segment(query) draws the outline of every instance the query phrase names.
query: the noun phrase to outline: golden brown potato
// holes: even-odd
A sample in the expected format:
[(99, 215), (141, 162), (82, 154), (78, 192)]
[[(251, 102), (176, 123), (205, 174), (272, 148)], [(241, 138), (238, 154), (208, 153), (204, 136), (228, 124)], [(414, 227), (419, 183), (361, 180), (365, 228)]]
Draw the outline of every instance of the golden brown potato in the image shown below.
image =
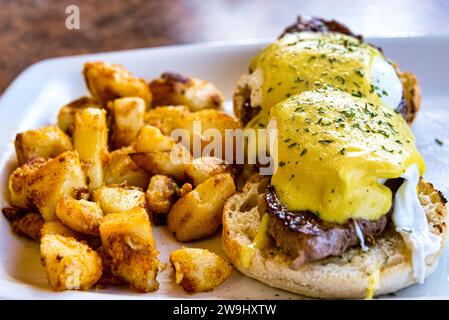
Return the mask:
[(216, 254), (205, 249), (185, 248), (185, 247), (172, 252), (170, 256), (170, 260), (175, 270), (175, 277), (176, 283), (181, 285), (185, 291), (194, 293), (214, 290), (230, 276), (232, 272), (232, 266), (222, 258)]
[(126, 187), (110, 186), (108, 187), (104, 186), (94, 191), (92, 195), (93, 201), (97, 202), (105, 215), (113, 213), (125, 212), (133, 208), (137, 207), (145, 209), (146, 207), (145, 193), (141, 189), (133, 187)]
[(170, 137), (162, 134), (159, 128), (149, 125), (145, 125), (140, 131), (135, 140), (134, 147), (135, 151), (140, 152), (160, 152), (169, 151), (176, 145), (176, 141)]
[(142, 208), (135, 208), (128, 211), (119, 213), (109, 214), (105, 216), (100, 226), (100, 231), (103, 247), (106, 252), (112, 259), (112, 273), (126, 280), (132, 287), (141, 292), (148, 292), (157, 290), (159, 285), (156, 278), (160, 267), (160, 263), (157, 257), (158, 253), (153, 236), (149, 219), (146, 211)]
[(121, 278), (121, 277), (114, 275), (112, 271), (113, 261), (112, 257), (108, 255), (105, 251), (107, 251), (101, 246), (96, 250), (101, 257), (102, 259), (103, 270), (101, 278), (97, 281), (96, 286), (97, 287), (105, 287), (119, 285), (126, 284), (126, 281)]
[(57, 291), (68, 290), (87, 290), (94, 285), (101, 276), (102, 272), (102, 264), (101, 257), (93, 250), (88, 246), (79, 242), (73, 238), (56, 235), (46, 235), (42, 237), (40, 248), (42, 264), (46, 270), (48, 281), (53, 290)]
[(220, 174), (206, 180), (199, 185), (192, 191), (177, 201), (172, 207), (168, 216), (168, 228), (175, 236), (177, 240), (184, 242), (204, 238), (214, 233), (221, 223), (222, 211), (225, 202), (235, 191), (235, 187), (233, 179), (229, 174)]
[(100, 223), (103, 217), (103, 213), (98, 203), (88, 201), (83, 199), (79, 200), (73, 199), (63, 199), (58, 202), (56, 209), (56, 214), (60, 221), (72, 229), (79, 232), (99, 236), (99, 229)]
[(159, 174), (171, 176), (181, 182), (184, 178), (185, 165), (191, 162), (191, 156), (187, 149), (182, 144), (178, 144), (171, 138), (162, 134), (160, 130), (153, 126), (145, 126), (139, 134), (134, 145), (135, 153), (130, 153), (132, 160), (138, 165), (152, 174)]
[(187, 105), (191, 111), (196, 111), (209, 108), (216, 109), (221, 108), (223, 101), (223, 94), (210, 82), (196, 78), (189, 78), (179, 74), (173, 73), (164, 73), (157, 79), (153, 80), (150, 84), (150, 89), (153, 94), (153, 106), (176, 105)]
[[(147, 112), (146, 117), (146, 122), (150, 125), (158, 127), (164, 135), (169, 135), (176, 139), (179, 139), (178, 132), (174, 132), (175, 129), (185, 130), (185, 135), (183, 132), (181, 142), (188, 148), (195, 158), (202, 156), (213, 156), (225, 159), (225, 154), (227, 143), (232, 151), (237, 143), (234, 132), (238, 129), (243, 129), (240, 121), (233, 116), (221, 111), (210, 109), (203, 110), (196, 112), (190, 112), (183, 107), (158, 107)], [(197, 140), (200, 144), (198, 151), (205, 152), (205, 148), (212, 149), (213, 146), (217, 146), (217, 154), (214, 150), (208, 150), (207, 154), (197, 154), (194, 148), (194, 144)], [(221, 156), (218, 152), (221, 151)]]
[(11, 196), (11, 204), (19, 206), (25, 205), (30, 207), (35, 206), (46, 221), (56, 220), (56, 206), (60, 199), (65, 198), (79, 198), (87, 191), (86, 179), (77, 153), (73, 151), (67, 151), (54, 158), (49, 160), (44, 163), (39, 162), (35, 169), (27, 168), (27, 165), (19, 168), (11, 175), (9, 185)]
[(190, 164), (189, 163), (186, 167), (185, 173), (188, 180), (192, 182), (194, 186), (197, 186), (205, 181), (210, 178), (218, 174), (224, 173), (228, 173), (233, 176), (234, 174), (232, 166), (226, 163), (222, 160), (218, 158), (212, 157), (202, 157), (194, 159)]
[(74, 146), (75, 149), (78, 153), (85, 173), (88, 180), (89, 191), (92, 191), (98, 188), (103, 184), (104, 174), (104, 165), (107, 160), (108, 150), (107, 137), (108, 139), (108, 129), (106, 123), (106, 113), (104, 110), (93, 108), (88, 108), (79, 112), (75, 115)]
[(128, 148), (123, 148), (115, 150), (109, 154), (105, 169), (104, 178), (104, 183), (107, 185), (119, 184), (126, 183), (127, 185), (134, 186), (142, 188), (146, 188), (148, 185), (150, 177), (149, 173), (145, 170), (139, 167), (131, 158), (128, 154), (130, 152)]
[(60, 129), (56, 126), (47, 126), (34, 130), (30, 130), (23, 132), (17, 134), (15, 140), (15, 148), (19, 166), (24, 164), (30, 160), (37, 157), (52, 158), (62, 153), (73, 149), (70, 138)]
[(155, 175), (151, 178), (146, 194), (147, 206), (152, 218), (155, 225), (162, 225), (166, 223), (166, 217), (172, 205), (175, 203), (179, 196), (180, 191), (178, 186), (175, 181), (171, 178), (167, 176), (161, 175)]
[(75, 119), (75, 114), (84, 109), (89, 108), (101, 108), (98, 102), (88, 97), (83, 97), (78, 99), (71, 102), (60, 109), (57, 117), (58, 123), (59, 128), (67, 134), (71, 136), (73, 134)]
[(121, 97), (139, 97), (145, 100), (147, 106), (151, 105), (152, 97), (149, 87), (145, 80), (134, 77), (132, 74), (119, 65), (102, 62), (89, 62), (84, 65), (83, 73), (87, 87), (94, 98), (100, 102), (104, 106), (106, 106), (108, 102)]
[(14, 233), (18, 235), (23, 237), (27, 237), (37, 241), (40, 239), (40, 234), (42, 227), (44, 224), (44, 220), (40, 214), (34, 213), (29, 213), (24, 216), (12, 222), (12, 229)]
[(136, 138), (140, 130), (144, 125), (144, 118), (146, 106), (145, 107), (145, 102), (142, 98), (136, 97), (127, 97), (123, 98), (117, 99), (110, 103), (114, 118), (113, 125), (112, 141), (115, 147), (118, 148), (131, 145)]
[(12, 206), (22, 208), (30, 208), (33, 206), (32, 199), (30, 199), (28, 194), (29, 188), (29, 184), (30, 178), (34, 172), (45, 164), (46, 160), (42, 158), (36, 158), (18, 168), (10, 175), (8, 188), (10, 193), (9, 201)]
[(41, 238), (45, 236), (46, 235), (60, 235), (66, 237), (71, 237), (79, 241), (84, 240), (84, 236), (81, 234), (71, 229), (59, 221), (54, 220), (56, 221), (49, 221), (44, 223), (42, 227), (40, 232), (40, 236)]
[(174, 129), (179, 127), (179, 123), (181, 123), (181, 119), (186, 116), (190, 115), (189, 109), (185, 106), (165, 106), (163, 107), (158, 107), (148, 110), (145, 115), (145, 123), (159, 128), (164, 135), (169, 136)]

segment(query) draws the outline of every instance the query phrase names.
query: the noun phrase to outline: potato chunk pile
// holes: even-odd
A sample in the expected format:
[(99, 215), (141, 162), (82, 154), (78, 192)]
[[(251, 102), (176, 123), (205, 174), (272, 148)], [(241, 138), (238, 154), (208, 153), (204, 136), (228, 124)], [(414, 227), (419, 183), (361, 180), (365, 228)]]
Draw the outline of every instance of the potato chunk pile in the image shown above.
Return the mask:
[[(160, 228), (168, 228), (176, 240), (184, 242), (205, 238), (215, 234), (221, 223), (221, 216), (224, 203), (235, 191), (236, 167), (225, 162), (219, 154), (206, 157), (196, 156), (190, 143), (181, 143), (170, 135), (175, 129), (184, 129), (190, 139), (199, 138), (201, 150), (205, 145), (204, 129), (212, 128), (220, 131), (241, 129), (241, 124), (236, 118), (221, 111), (224, 95), (208, 81), (167, 72), (151, 82), (136, 77), (121, 66), (103, 62), (87, 62), (82, 72), (89, 94), (61, 107), (57, 119), (57, 124), (18, 133), (14, 142), (18, 167), (9, 176), (9, 206), (3, 212), (15, 234), (40, 243), (40, 257), (50, 285), (55, 291), (68, 290), (88, 290), (95, 286), (125, 284), (139, 292), (150, 292), (159, 289), (157, 277), (164, 265), (158, 259), (159, 254), (153, 234)], [(232, 269), (228, 263), (213, 253), (203, 249), (181, 249), (172, 253), (171, 260), (176, 271), (176, 282), (189, 292), (211, 291), (229, 276)], [(195, 130), (195, 122), (202, 124), (202, 131)], [(160, 227), (153, 229), (152, 224)]]

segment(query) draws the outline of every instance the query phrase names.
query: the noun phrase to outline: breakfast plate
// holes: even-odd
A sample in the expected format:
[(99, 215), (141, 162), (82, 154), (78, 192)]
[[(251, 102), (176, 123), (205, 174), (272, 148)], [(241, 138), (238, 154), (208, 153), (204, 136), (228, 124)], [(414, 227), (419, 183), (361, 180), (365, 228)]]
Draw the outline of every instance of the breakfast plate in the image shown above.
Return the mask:
[[(232, 112), (231, 96), (240, 75), (246, 71), (248, 61), (270, 40), (252, 40), (250, 41), (221, 42), (152, 48), (50, 59), (33, 64), (19, 76), (4, 93), (0, 100), (0, 172), (0, 207), (7, 207), (7, 180), (15, 165), (13, 140), (16, 133), (54, 123), (59, 109), (63, 105), (85, 94), (86, 90), (80, 71), (86, 61), (103, 61), (120, 64), (141, 78), (152, 79), (165, 71), (173, 71), (209, 80), (222, 90), (226, 98), (225, 111)], [(187, 294), (170, 279), (171, 275), (168, 268), (159, 274), (160, 289), (152, 293), (139, 294), (125, 288), (93, 289), (87, 292), (71, 291), (55, 293), (48, 286), (44, 270), (39, 261), (39, 244), (12, 235), (7, 220), (1, 215), (0, 222), (0, 297), (9, 299), (297, 299), (301, 297), (281, 290), (277, 290), (244, 276), (235, 270), (230, 278), (214, 291), (207, 293)], [(366, 41), (381, 47), (389, 58), (400, 63), (401, 69), (413, 71), (420, 81), (423, 99), (422, 108), (412, 128), (416, 136), (418, 148), (424, 156), (427, 167), (424, 177), (445, 194), (449, 196), (449, 136), (447, 126), (449, 119), (449, 79), (446, 74), (449, 66), (446, 55), (449, 50), (449, 37), (413, 37), (409, 38), (373, 38)], [(435, 272), (421, 285), (415, 285), (382, 298), (449, 298), (449, 250), (447, 247)], [(165, 227), (154, 227), (154, 234), (162, 262), (168, 262), (169, 252), (183, 246), (174, 240)], [(211, 238), (187, 244), (192, 247), (207, 248), (224, 257), (219, 232)]]

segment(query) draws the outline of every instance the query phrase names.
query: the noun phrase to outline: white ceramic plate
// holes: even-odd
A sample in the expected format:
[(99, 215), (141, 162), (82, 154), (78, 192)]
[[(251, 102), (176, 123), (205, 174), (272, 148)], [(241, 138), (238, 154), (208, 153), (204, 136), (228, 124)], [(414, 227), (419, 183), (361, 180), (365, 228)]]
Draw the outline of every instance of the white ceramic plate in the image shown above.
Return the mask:
[[(13, 139), (17, 132), (55, 123), (58, 110), (64, 104), (87, 93), (81, 74), (83, 63), (87, 61), (98, 60), (121, 64), (139, 77), (151, 79), (166, 71), (174, 71), (210, 80), (224, 92), (228, 100), (227, 109), (232, 110), (229, 100), (232, 95), (233, 88), (241, 73), (246, 71), (250, 58), (269, 41), (241, 41), (233, 42), (186, 45), (76, 56), (46, 60), (33, 65), (24, 71), (11, 85), (0, 99), (0, 207), (6, 206), (7, 179), (15, 164), (13, 146)], [(0, 297), (22, 299), (168, 299), (172, 298), (203, 299), (295, 299), (299, 296), (272, 288), (246, 277), (235, 271), (230, 279), (213, 292), (193, 295), (186, 294), (170, 280), (168, 269), (159, 275), (160, 288), (156, 293), (138, 294), (127, 289), (119, 288), (81, 292), (70, 291), (55, 293), (50, 290), (39, 257), (38, 244), (12, 235), (6, 218), (0, 216)], [(367, 39), (372, 43), (381, 46), (388, 57), (398, 62), (402, 70), (410, 70), (417, 74), (421, 84), (423, 97), (422, 109), (413, 128), (418, 140), (418, 146), (427, 161), (426, 178), (449, 196), (449, 79), (448, 75), (449, 67), (449, 37), (401, 38)], [(449, 298), (449, 252), (446, 251), (433, 275), (422, 285), (415, 285), (386, 298)], [(162, 262), (167, 262), (170, 251), (181, 246), (168, 233), (165, 227), (153, 227)], [(223, 255), (218, 234), (211, 239), (190, 244), (190, 246), (208, 248)], [(441, 146), (434, 141), (439, 138), (445, 144)]]

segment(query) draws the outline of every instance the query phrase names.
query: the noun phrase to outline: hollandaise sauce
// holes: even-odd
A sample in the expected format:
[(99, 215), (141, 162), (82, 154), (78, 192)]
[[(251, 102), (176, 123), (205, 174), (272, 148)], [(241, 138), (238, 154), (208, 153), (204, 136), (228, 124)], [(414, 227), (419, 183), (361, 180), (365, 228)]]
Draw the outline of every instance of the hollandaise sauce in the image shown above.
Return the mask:
[[(270, 45), (252, 60), (250, 67), (252, 74), (248, 79), (253, 91), (252, 98), (257, 105), (260, 101), (261, 112), (249, 123), (247, 127), (258, 128), (267, 126), (269, 110), (272, 106), (293, 95), (310, 90), (328, 88), (344, 91), (355, 97), (364, 98), (373, 103), (391, 105), (390, 108), (395, 109), (402, 96), (402, 86), (393, 67), (386, 60), (379, 50), (353, 37), (335, 33), (322, 33), (302, 32), (287, 35)], [(259, 95), (258, 100), (253, 96)]]
[(412, 165), (416, 165), (421, 176), (426, 166), (415, 146), (414, 136), (406, 123), (400, 115), (381, 104), (377, 104), (370, 100), (337, 90), (316, 89), (292, 96), (272, 107), (269, 113), (270, 126), (277, 126), (277, 151), (272, 154), (277, 166), (271, 182), (283, 204), (293, 211), (306, 210), (312, 211), (324, 221), (335, 223), (345, 223), (351, 218), (375, 220), (390, 210), (392, 203), (392, 191), (381, 182), (386, 179), (399, 178)]

